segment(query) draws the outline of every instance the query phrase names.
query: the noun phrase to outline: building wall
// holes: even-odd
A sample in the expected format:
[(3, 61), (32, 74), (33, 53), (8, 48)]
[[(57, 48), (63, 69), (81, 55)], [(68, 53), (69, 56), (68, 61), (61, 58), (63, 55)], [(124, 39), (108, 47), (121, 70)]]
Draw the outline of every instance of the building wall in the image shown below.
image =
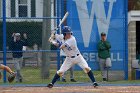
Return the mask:
[(10, 12), (11, 5), (10, 4), (11, 0), (6, 0), (6, 16), (9, 17), (11, 16), (11, 10)]
[(128, 39), (129, 43), (128, 41), (129, 47), (129, 51), (130, 55), (129, 56), (129, 60), (135, 59), (136, 57), (136, 22), (134, 21), (132, 22), (130, 22), (128, 29)]
[[(43, 0), (35, 0), (35, 7), (36, 5), (35, 10), (35, 17), (40, 17), (38, 18), (43, 17)], [(11, 17), (11, 11), (12, 13), (11, 8), (11, 0), (6, 0), (6, 15), (7, 17)], [(28, 14), (27, 12), (28, 15), (26, 16), (30, 18), (31, 16), (31, 0), (27, 0), (28, 10), (27, 9)], [(22, 20), (24, 19), (21, 20), (17, 19), (19, 20), (13, 19), (7, 19), (7, 21), (41, 21), (43, 20), (33, 19), (28, 19)], [(18, 4), (18, 0), (15, 0), (15, 17), (19, 17), (18, 13), (19, 14), (18, 10), (19, 12)], [(0, 7), (2, 7), (1, 5)]]
[(133, 21), (129, 23), (128, 30), (128, 59), (129, 65), (128, 63), (129, 75), (129, 79), (132, 79), (132, 75), (131, 77), (132, 73), (132, 65), (131, 67), (132, 63), (132, 60), (136, 59), (136, 23), (137, 22)]
[[(43, 17), (43, 0), (35, 0), (35, 17), (39, 18)], [(11, 17), (11, 11), (12, 13), (11, 8), (11, 0), (6, 0), (6, 17)], [(13, 22), (17, 21), (15, 22), (22, 21), (43, 21), (43, 19), (17, 19), (19, 20), (15, 19), (7, 19), (7, 21)], [(28, 13), (28, 16), (26, 16), (30, 18), (31, 16), (31, 0), (27, 0), (28, 9), (27, 13), (28, 11), (27, 15)], [(15, 0), (15, 17), (19, 17), (18, 13), (19, 14), (18, 10), (19, 12), (18, 4), (18, 0)], [(55, 3), (54, 5), (54, 0), (50, 0), (52, 1), (51, 6), (51, 10), (52, 8), (51, 13), (52, 11), (51, 16), (52, 17), (54, 17), (54, 7)], [(2, 0), (0, 0), (0, 17), (2, 17)]]

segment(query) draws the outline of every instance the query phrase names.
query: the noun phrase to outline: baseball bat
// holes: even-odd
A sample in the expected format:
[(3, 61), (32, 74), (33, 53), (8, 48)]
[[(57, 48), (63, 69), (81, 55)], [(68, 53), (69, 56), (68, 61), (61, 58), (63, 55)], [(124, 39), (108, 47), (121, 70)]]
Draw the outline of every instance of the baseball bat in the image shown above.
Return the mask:
[(58, 26), (59, 28), (61, 26), (64, 21), (65, 21), (69, 14), (67, 11), (64, 16), (60, 22)]
[[(68, 16), (69, 14), (67, 11), (64, 16), (57, 27), (53, 30), (51, 30), (56, 32), (61, 26)], [(52, 37), (53, 37), (53, 33), (52, 35), (49, 39), (50, 42)]]
[(68, 17), (69, 13), (67, 11), (64, 16), (57, 27), (56, 26), (54, 30), (51, 31), (55, 31), (59, 29), (66, 19)]

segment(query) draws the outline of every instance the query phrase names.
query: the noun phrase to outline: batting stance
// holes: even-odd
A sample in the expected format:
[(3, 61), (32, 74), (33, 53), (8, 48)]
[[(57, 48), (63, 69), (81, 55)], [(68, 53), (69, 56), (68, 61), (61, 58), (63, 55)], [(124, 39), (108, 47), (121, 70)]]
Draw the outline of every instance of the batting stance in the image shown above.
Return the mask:
[(73, 66), (74, 64), (78, 64), (84, 71), (84, 72), (88, 74), (89, 77), (93, 83), (93, 86), (96, 87), (99, 85), (96, 82), (93, 74), (90, 67), (89, 67), (87, 63), (83, 57), (80, 53), (79, 49), (77, 47), (77, 43), (75, 38), (72, 34), (71, 28), (68, 26), (64, 26), (62, 30), (62, 34), (59, 35), (57, 34), (52, 33), (50, 38), (49, 41), (56, 46), (63, 50), (66, 55), (66, 58), (64, 62), (60, 68), (55, 75), (51, 83), (47, 85), (47, 87), (52, 88), (54, 84), (57, 80), (58, 79), (63, 75), (63, 73)]

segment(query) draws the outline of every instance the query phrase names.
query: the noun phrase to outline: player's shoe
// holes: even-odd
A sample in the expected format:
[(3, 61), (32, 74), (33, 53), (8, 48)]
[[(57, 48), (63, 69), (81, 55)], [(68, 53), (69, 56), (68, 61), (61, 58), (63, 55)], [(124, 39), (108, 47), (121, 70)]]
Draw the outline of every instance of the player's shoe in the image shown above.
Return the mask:
[(22, 79), (19, 79), (19, 82), (22, 83)]
[(72, 82), (78, 82), (74, 79), (69, 80)]
[(47, 85), (48, 88), (52, 88), (53, 86), (53, 84), (51, 83)]
[(107, 81), (107, 79), (105, 78), (103, 78), (103, 81)]
[(96, 89), (99, 85), (95, 82), (94, 81), (93, 85)]
[(105, 79), (104, 77), (102, 83), (106, 83), (107, 81), (106, 77)]

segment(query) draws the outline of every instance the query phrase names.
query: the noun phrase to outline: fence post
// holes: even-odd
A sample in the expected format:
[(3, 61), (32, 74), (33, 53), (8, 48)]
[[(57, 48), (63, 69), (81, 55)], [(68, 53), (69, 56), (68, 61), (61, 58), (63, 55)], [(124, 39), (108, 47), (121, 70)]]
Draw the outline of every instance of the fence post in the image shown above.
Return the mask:
[[(57, 70), (61, 69), (60, 68), (60, 59), (61, 61), (60, 54), (60, 49), (58, 49), (57, 52)], [(60, 81), (60, 80), (61, 79), (57, 80)]]
[(60, 68), (60, 50), (57, 50), (57, 70), (61, 69)]
[[(51, 20), (52, 19), (43, 19), (42, 30), (42, 50), (50, 50), (50, 43), (48, 42), (45, 41), (48, 40), (50, 36), (51, 32), (51, 26), (50, 28)], [(51, 51), (45, 51), (47, 52), (42, 52), (42, 65), (41, 70), (42, 74), (42, 78), (49, 78), (50, 74), (50, 57), (49, 52)], [(50, 17), (51, 15), (51, 4), (50, 6), (51, 2), (50, 0), (43, 0), (43, 17)]]
[(125, 4), (124, 7), (125, 10), (126, 8), (125, 13), (125, 62), (124, 64), (125, 68), (124, 66), (125, 76), (125, 80), (128, 80), (128, 0), (126, 0), (124, 4)]
[[(6, 0), (3, 0), (3, 64), (6, 65)], [(4, 73), (3, 77), (4, 75), (3, 82), (6, 83), (6, 71), (4, 69), (3, 75)]]

